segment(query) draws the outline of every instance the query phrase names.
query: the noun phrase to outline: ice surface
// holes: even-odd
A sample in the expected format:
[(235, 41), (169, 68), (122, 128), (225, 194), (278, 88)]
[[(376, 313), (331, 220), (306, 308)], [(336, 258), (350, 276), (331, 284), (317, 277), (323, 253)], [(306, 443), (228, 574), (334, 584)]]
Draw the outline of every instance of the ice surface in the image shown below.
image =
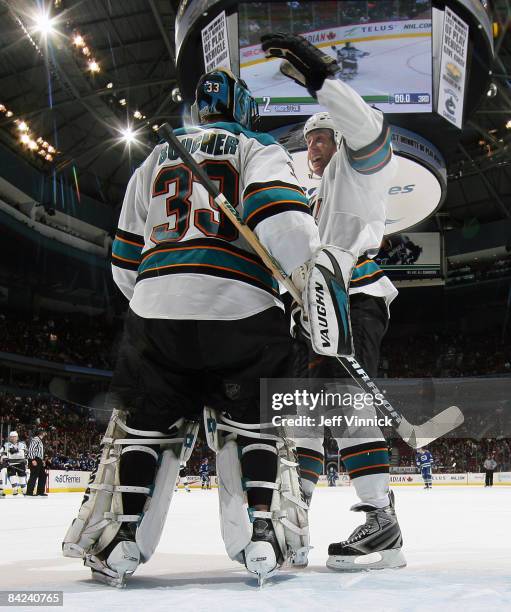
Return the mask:
[(454, 610), (459, 612), (511, 610), (511, 488), (453, 487), (439, 486), (430, 491), (415, 487), (395, 487), (397, 508), (404, 537), (408, 567), (402, 570), (341, 574), (325, 569), (328, 542), (344, 539), (359, 522), (360, 515), (348, 511), (356, 499), (353, 487), (321, 488), (316, 491), (310, 515), (313, 544), (309, 568), (294, 572), (281, 572), (261, 590), (243, 568), (226, 557), (219, 530), (217, 491), (176, 492), (158, 551), (148, 564), (141, 566), (124, 591), (91, 582), (89, 569), (83, 567), (80, 560), (62, 558), (60, 551), (61, 540), (81, 501), (81, 494), (62, 493), (39, 499), (8, 498), (0, 500), (0, 589), (58, 589), (64, 591), (64, 610), (77, 611), (183, 611), (304, 611), (353, 612), (410, 611), (439, 612)]

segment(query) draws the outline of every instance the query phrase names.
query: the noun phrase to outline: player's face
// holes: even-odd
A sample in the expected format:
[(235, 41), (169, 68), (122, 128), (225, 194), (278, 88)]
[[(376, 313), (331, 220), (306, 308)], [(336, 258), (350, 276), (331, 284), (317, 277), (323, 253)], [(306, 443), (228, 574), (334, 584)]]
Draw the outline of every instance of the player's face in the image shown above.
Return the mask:
[(315, 174), (322, 176), (327, 165), (337, 150), (332, 131), (328, 129), (317, 129), (309, 133), (306, 140), (307, 144), (309, 162)]

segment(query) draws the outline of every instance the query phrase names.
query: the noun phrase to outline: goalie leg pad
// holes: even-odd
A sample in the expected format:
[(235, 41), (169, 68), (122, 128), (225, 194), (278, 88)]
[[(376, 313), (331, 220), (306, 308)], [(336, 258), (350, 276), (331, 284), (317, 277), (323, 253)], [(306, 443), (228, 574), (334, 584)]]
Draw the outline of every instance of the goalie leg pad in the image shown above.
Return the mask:
[[(229, 557), (242, 563), (247, 562), (246, 553), (254, 534), (254, 521), (262, 519), (271, 520), (281, 554), (276, 556), (276, 566), (288, 562), (309, 548), (309, 540), (307, 507), (300, 484), (298, 472), (298, 465), (293, 441), (284, 437), (263, 432), (270, 426), (263, 424), (242, 424), (230, 420), (213, 410), (206, 408), (204, 416), (206, 433), (208, 444), (217, 454), (217, 467), (222, 535)], [(275, 481), (247, 480), (244, 476), (242, 466), (249, 454), (256, 451), (264, 451), (276, 455), (277, 467)], [(257, 510), (249, 506), (247, 493), (252, 489), (269, 489), (271, 501), (268, 511)], [(239, 442), (240, 439), (254, 439), (242, 447)]]
[[(92, 475), (78, 515), (68, 530), (63, 543), (63, 556), (84, 558), (85, 564), (91, 567), (94, 575), (100, 575), (102, 581), (119, 586), (123, 585), (124, 576), (133, 573), (140, 562), (146, 562), (153, 553), (159, 540), (168, 510), (180, 465), (188, 460), (196, 440), (198, 424), (180, 419), (169, 429), (169, 433), (136, 430), (126, 426), (126, 412), (114, 410), (103, 441), (103, 450), (97, 469)], [(126, 480), (122, 478), (122, 464), (130, 457), (144, 459), (154, 466), (154, 478), (144, 486), (125, 484)], [(141, 510), (131, 514), (125, 514), (124, 505)], [(138, 501), (132, 501), (140, 496), (146, 496)]]

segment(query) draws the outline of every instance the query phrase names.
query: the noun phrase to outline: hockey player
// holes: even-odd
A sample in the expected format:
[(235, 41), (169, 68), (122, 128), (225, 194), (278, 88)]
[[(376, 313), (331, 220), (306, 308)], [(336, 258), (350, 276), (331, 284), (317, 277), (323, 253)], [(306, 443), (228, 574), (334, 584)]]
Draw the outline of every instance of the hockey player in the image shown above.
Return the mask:
[(186, 492), (191, 492), (191, 490), (189, 484), (186, 465), (182, 465), (179, 472), (174, 490), (176, 493), (178, 490), (179, 484), (182, 483)]
[[(379, 250), (385, 227), (388, 188), (395, 171), (392, 155), (390, 131), (381, 112), (369, 107), (355, 91), (335, 78), (339, 68), (335, 61), (300, 36), (283, 34), (262, 36), (262, 46), (268, 56), (283, 58), (282, 72), (306, 88), (330, 112), (316, 114), (307, 121), (304, 130), (310, 167), (322, 179), (313, 205), (322, 242), (339, 246), (350, 251), (357, 260), (350, 284), (350, 307), (355, 357), (371, 377), (377, 376), (380, 344), (388, 324), (388, 307), (398, 292), (383, 272), (371, 259)], [(406, 564), (402, 550), (402, 537), (394, 509), (393, 495), (389, 488), (389, 455), (387, 445), (378, 427), (361, 429), (349, 428), (346, 433), (335, 432), (342, 459), (360, 500), (351, 510), (366, 512), (366, 522), (358, 528), (344, 541), (330, 545), (327, 566), (336, 570), (378, 569), (388, 567), (401, 567)], [(300, 439), (298, 451), (303, 477), (302, 482), (306, 495), (311, 496), (323, 459), (322, 436), (320, 431), (321, 438)], [(333, 380), (346, 377), (345, 371), (336, 359), (311, 355), (308, 372), (314, 377)], [(360, 416), (374, 416), (374, 407), (368, 406)], [(313, 478), (313, 457), (317, 476)]]
[(356, 48), (351, 42), (347, 41), (344, 46), (340, 49), (334, 45), (330, 48), (336, 53), (337, 61), (340, 67), (339, 76), (343, 81), (352, 80), (358, 73), (358, 59), (368, 56), (369, 53)]
[(416, 465), (420, 472), (422, 476), (424, 483), (424, 489), (432, 489), (432, 475), (433, 457), (429, 450), (423, 448), (419, 448), (416, 455)]
[(4, 489), (9, 481), (10, 483), (13, 496), (17, 496), (19, 492), (25, 496), (27, 486), (26, 473), (27, 464), (26, 457), (27, 448), (25, 443), (19, 440), (18, 432), (12, 430), (9, 435), (8, 440), (0, 450), (0, 497), (5, 497), (5, 493)]
[(331, 487), (335, 487), (338, 479), (338, 473), (334, 466), (332, 465), (331, 465), (328, 470), (327, 475), (328, 486)]
[(209, 472), (210, 468), (208, 458), (204, 458), (201, 463), (199, 470), (199, 474), (201, 479), (201, 489), (211, 489), (210, 478)]
[[(259, 378), (287, 376), (292, 346), (276, 283), (270, 273), (169, 144), (159, 144), (133, 175), (127, 188), (113, 248), (113, 277), (130, 304), (109, 397), (113, 413), (103, 441), (103, 451), (97, 472), (93, 473), (77, 518), (70, 527), (63, 543), (64, 556), (82, 557), (96, 579), (121, 587), (141, 562), (147, 562), (157, 546), (181, 463), (186, 464), (194, 444), (204, 405), (207, 442), (215, 450), (223, 537), (229, 557), (245, 564), (261, 581), (308, 544), (306, 504), (301, 500), (296, 461), (287, 438), (266, 435), (259, 423)], [(243, 82), (222, 68), (200, 77), (192, 110), (197, 126), (176, 131), (177, 135), (259, 238), (288, 274), (311, 258), (320, 245), (318, 232), (287, 152), (271, 137), (252, 131), (258, 107)]]

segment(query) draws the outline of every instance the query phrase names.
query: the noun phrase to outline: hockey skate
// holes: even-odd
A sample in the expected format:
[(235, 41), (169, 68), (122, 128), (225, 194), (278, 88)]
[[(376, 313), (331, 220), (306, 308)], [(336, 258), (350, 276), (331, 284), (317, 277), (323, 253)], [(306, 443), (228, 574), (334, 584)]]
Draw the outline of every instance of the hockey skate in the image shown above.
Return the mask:
[(358, 527), (354, 531), (346, 541), (331, 544), (328, 550), (329, 556), (326, 566), (337, 571), (356, 571), (374, 569), (397, 568), (406, 566), (406, 561), (401, 549), (402, 545), (402, 536), (395, 512), (394, 505), (394, 493), (389, 491), (390, 505), (381, 509), (367, 503), (360, 503), (353, 506), (352, 510), (366, 512), (366, 522)]
[(245, 549), (244, 552), (245, 565), (248, 571), (257, 575), (259, 587), (262, 587), (265, 580), (274, 574), (275, 571), (283, 564), (284, 560), (273, 528), (271, 522), (264, 519), (256, 519), (253, 524), (253, 533), (251, 541)]
[(138, 547), (135, 542), (134, 530), (127, 525), (123, 525), (119, 531), (116, 537), (106, 549), (97, 555), (86, 554), (84, 560), (84, 565), (90, 567), (92, 572), (92, 579), (105, 584), (119, 588), (125, 588), (126, 584), (126, 578), (134, 573), (140, 562), (140, 555)]

